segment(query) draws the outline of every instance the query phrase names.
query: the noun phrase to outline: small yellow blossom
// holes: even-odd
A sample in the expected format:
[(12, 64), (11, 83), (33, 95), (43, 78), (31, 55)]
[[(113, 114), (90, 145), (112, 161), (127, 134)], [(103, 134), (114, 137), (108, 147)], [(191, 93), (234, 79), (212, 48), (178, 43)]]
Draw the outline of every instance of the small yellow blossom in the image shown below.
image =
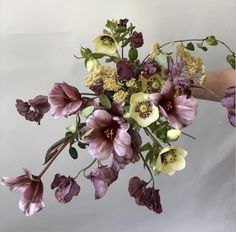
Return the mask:
[(129, 80), (125, 83), (128, 88), (136, 88), (137, 87), (136, 80), (135, 79), (131, 79)]
[(129, 94), (126, 92), (122, 90), (120, 90), (113, 95), (113, 100), (117, 102), (117, 103), (121, 103), (125, 101)]
[(150, 53), (150, 57), (151, 59), (155, 59), (155, 58), (160, 52), (159, 48), (160, 50), (160, 45), (156, 42), (152, 44), (151, 52)]
[(187, 155), (187, 151), (181, 148), (170, 146), (169, 147), (165, 147), (160, 151), (156, 164), (156, 166), (154, 166), (154, 170), (159, 171), (157, 172), (162, 172), (166, 175), (172, 175), (177, 171), (179, 171), (185, 168), (186, 165), (185, 158)]
[(121, 89), (121, 85), (117, 83), (117, 80), (113, 78), (107, 77), (105, 78), (103, 78), (103, 84), (104, 82), (103, 86), (104, 90), (117, 92), (118, 91)]
[(159, 118), (159, 112), (158, 107), (153, 104), (150, 100), (149, 97), (151, 95), (147, 94), (144, 94), (143, 92), (140, 92), (133, 94), (130, 99), (130, 108), (129, 113), (125, 116), (127, 117), (128, 116), (132, 118), (142, 127), (146, 127), (148, 126)]
[(185, 49), (182, 44), (178, 44), (176, 45), (178, 53), (180, 56), (185, 62), (187, 66), (187, 71), (191, 79), (192, 78), (198, 80), (198, 81), (200, 85), (204, 85), (205, 83), (206, 73), (205, 66), (201, 58), (199, 57), (194, 57), (187, 51)]
[(111, 36), (107, 34), (103, 34), (95, 38), (94, 43), (95, 41), (96, 52), (102, 53), (110, 55), (112, 55), (116, 52), (119, 47), (119, 46), (116, 40)]

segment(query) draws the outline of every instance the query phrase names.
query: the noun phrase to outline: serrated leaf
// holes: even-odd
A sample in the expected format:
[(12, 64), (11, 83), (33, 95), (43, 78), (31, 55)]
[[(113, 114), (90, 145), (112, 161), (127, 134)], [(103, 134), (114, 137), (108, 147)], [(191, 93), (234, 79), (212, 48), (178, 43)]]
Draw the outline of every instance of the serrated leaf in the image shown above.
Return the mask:
[(216, 46), (218, 43), (218, 42), (215, 37), (216, 36), (211, 35), (213, 36), (208, 36), (206, 39), (206, 43), (207, 41), (208, 45), (212, 46)]
[(81, 111), (81, 115), (84, 117), (88, 117), (94, 110), (94, 106), (89, 106), (85, 108)]
[(110, 109), (111, 107), (111, 103), (109, 99), (105, 94), (101, 94), (99, 97), (99, 98), (101, 105), (102, 105), (107, 108)]
[(188, 50), (193, 51), (195, 50), (194, 46), (192, 42), (189, 42), (185, 48)]
[(116, 33), (122, 33), (126, 32), (127, 28), (123, 26), (120, 26), (114, 30)]
[(149, 143), (144, 144), (141, 148), (141, 152), (144, 152), (149, 150), (152, 149), (152, 145)]
[(137, 49), (132, 47), (132, 48), (129, 49), (129, 53), (128, 54), (129, 58), (131, 61), (135, 61), (138, 57), (138, 50)]
[(236, 69), (235, 65), (236, 67), (236, 59), (235, 55), (231, 54), (229, 55), (227, 55), (226, 60), (231, 66), (233, 69)]
[(106, 27), (111, 29), (115, 29), (117, 27), (117, 23), (115, 21), (107, 20)]
[(73, 147), (71, 147), (69, 148), (69, 152), (70, 156), (74, 159), (77, 159), (78, 158), (78, 154), (77, 150)]

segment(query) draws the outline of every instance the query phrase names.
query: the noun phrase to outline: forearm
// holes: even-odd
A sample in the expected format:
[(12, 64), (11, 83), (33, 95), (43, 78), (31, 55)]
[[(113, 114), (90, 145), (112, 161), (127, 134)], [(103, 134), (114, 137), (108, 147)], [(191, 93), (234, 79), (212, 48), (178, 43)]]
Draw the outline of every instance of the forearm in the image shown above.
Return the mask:
[[(228, 87), (236, 85), (236, 70), (234, 70), (230, 68), (222, 70), (216, 71), (215, 71), (207, 73), (206, 81), (205, 83), (205, 87), (210, 90), (217, 95), (221, 97), (222, 97), (224, 92)], [(200, 99), (215, 101), (216, 101), (220, 100), (218, 99), (208, 92), (206, 90), (197, 88), (193, 88), (193, 96)]]

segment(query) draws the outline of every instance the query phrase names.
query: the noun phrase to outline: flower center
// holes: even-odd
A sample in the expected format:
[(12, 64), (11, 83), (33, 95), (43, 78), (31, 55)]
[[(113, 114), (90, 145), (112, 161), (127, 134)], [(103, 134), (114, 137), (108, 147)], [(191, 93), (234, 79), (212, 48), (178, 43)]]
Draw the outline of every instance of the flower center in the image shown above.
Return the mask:
[(163, 104), (163, 108), (166, 109), (164, 110), (168, 112), (169, 111), (173, 110), (174, 107), (171, 101), (166, 101), (164, 105)]
[(106, 128), (108, 129), (104, 130), (104, 133), (107, 139), (109, 140), (113, 140), (114, 138), (115, 133), (114, 128)]
[(173, 163), (175, 162), (177, 157), (176, 151), (177, 150), (173, 149), (169, 151), (168, 151), (161, 155), (161, 160), (163, 164), (167, 165), (169, 163)]
[(138, 102), (138, 103), (135, 108), (135, 112), (139, 113), (139, 116), (143, 118), (145, 118), (149, 117), (149, 116), (152, 111), (152, 104), (149, 100), (145, 100), (145, 101)]
[(111, 37), (105, 35), (101, 37), (101, 41), (102, 40), (104, 45), (109, 46), (113, 45), (114, 41)]
[(148, 90), (150, 91), (154, 91), (157, 92), (161, 90), (161, 84), (159, 80), (155, 79), (153, 80), (148, 81), (147, 86), (148, 86)]

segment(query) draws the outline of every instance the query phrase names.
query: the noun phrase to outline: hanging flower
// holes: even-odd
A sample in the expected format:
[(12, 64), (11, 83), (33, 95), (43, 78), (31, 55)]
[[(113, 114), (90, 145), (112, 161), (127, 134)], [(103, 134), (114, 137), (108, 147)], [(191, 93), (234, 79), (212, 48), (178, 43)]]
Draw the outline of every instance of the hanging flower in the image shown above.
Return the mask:
[(221, 104), (228, 109), (228, 118), (231, 125), (235, 127), (236, 125), (235, 108), (235, 97), (236, 87), (234, 86), (227, 88), (224, 93), (224, 95), (221, 100)]
[(185, 158), (187, 155), (187, 151), (181, 148), (173, 147), (174, 146), (170, 146), (162, 149), (160, 152), (155, 166), (154, 169), (159, 172), (163, 172), (166, 175), (172, 175), (177, 171), (179, 171), (185, 168), (186, 163), (185, 162)]
[(103, 197), (106, 193), (108, 189), (108, 188), (118, 177), (118, 172), (112, 167), (103, 166), (96, 169), (95, 171), (91, 172), (89, 176), (86, 177), (91, 180), (93, 182), (95, 189), (95, 199), (99, 199)]
[(112, 36), (105, 34), (104, 34), (95, 38), (94, 43), (95, 41), (96, 52), (102, 53), (110, 55), (112, 55), (116, 52), (119, 47), (118, 43), (117, 42)]
[(66, 203), (70, 201), (74, 196), (78, 196), (78, 195), (80, 191), (80, 186), (76, 183), (74, 179), (70, 177), (65, 177), (64, 175), (56, 174), (54, 179), (51, 185), (51, 189), (52, 189), (56, 188), (55, 192), (55, 196), (59, 203)]
[(175, 97), (175, 91), (171, 81), (167, 80), (164, 86), (163, 86), (160, 94), (152, 94), (150, 97), (154, 103), (156, 97), (157, 101), (160, 111), (162, 114), (169, 122), (174, 128), (179, 129), (180, 129), (187, 126), (191, 124), (196, 115), (197, 111), (197, 101), (195, 98), (191, 97), (188, 98), (184, 95)]
[(86, 129), (89, 130), (93, 129), (90, 135), (85, 138), (85, 142), (89, 143), (88, 150), (92, 157), (101, 160), (106, 160), (111, 154), (114, 150), (119, 156), (124, 156), (131, 153), (131, 139), (129, 134), (127, 131), (129, 128), (129, 124), (125, 122), (122, 118), (118, 117), (114, 117), (104, 110), (95, 110), (93, 114), (88, 117), (86, 123)]
[(77, 88), (74, 87), (64, 82), (62, 83), (55, 83), (54, 86), (49, 93), (49, 96), (48, 96), (52, 111), (52, 114), (55, 118), (63, 116), (67, 117), (68, 116), (75, 113), (81, 106), (83, 102), (82, 103), (81, 95)]
[(92, 72), (97, 70), (97, 69), (100, 65), (100, 63), (97, 59), (91, 58), (86, 62), (86, 67), (88, 71), (88, 72)]
[(132, 118), (142, 127), (146, 127), (155, 121), (159, 118), (159, 112), (158, 107), (153, 104), (149, 98), (150, 95), (149, 94), (145, 94), (141, 92), (139, 92), (132, 95), (130, 101), (130, 110), (126, 117), (128, 117), (128, 116)]
[(43, 192), (43, 185), (41, 181), (38, 177), (34, 176), (26, 169), (24, 169), (25, 174), (17, 177), (15, 178), (7, 177), (3, 177), (1, 181), (1, 184), (7, 186), (13, 191), (22, 193), (23, 195), (19, 203), (19, 207), (22, 212), (27, 216), (30, 216), (44, 208), (44, 204), (42, 200)]

